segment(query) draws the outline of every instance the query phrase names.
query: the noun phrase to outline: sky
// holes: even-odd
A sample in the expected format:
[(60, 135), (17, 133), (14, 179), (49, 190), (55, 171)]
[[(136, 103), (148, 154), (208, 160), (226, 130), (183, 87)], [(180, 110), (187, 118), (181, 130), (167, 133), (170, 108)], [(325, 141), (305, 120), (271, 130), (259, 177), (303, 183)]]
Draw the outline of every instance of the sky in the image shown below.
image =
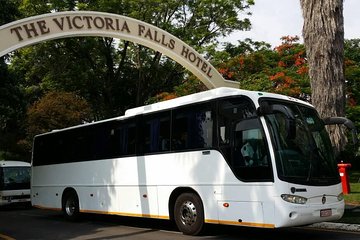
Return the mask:
[[(300, 4), (300, 0), (255, 0), (255, 5), (249, 9), (253, 16), (249, 16), (253, 28), (249, 31), (239, 31), (232, 34), (223, 40), (235, 44), (236, 44), (238, 40), (243, 40), (246, 38), (250, 38), (255, 41), (265, 41), (275, 47), (281, 44), (280, 38), (283, 36), (297, 36), (301, 37), (302, 31), (303, 21)], [(360, 38), (360, 0), (344, 0), (344, 21), (345, 39)]]

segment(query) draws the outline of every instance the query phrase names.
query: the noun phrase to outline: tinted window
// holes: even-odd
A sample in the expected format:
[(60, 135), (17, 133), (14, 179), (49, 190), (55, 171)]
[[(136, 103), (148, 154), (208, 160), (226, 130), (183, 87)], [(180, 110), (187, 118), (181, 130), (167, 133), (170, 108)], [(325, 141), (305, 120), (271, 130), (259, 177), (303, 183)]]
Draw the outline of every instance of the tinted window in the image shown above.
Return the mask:
[(106, 159), (136, 154), (136, 125), (135, 121), (131, 122), (125, 121), (115, 121), (100, 124), (92, 125), (74, 129), (36, 137), (34, 142), (33, 159), (34, 166), (52, 164), (92, 160)]
[(144, 153), (162, 152), (170, 150), (170, 112), (166, 112), (168, 113), (153, 114), (149, 116), (144, 116), (144, 129), (143, 133), (144, 137)]
[(0, 189), (7, 190), (28, 189), (30, 188), (30, 167), (3, 167), (5, 168), (0, 168), (1, 175), (0, 184)]
[(113, 151), (116, 152), (116, 156), (120, 156), (133, 155), (136, 153), (136, 124), (129, 121), (128, 122), (122, 123), (115, 129), (112, 143), (113, 147)]
[(257, 116), (255, 108), (251, 101), (245, 98), (235, 98), (233, 99), (223, 100), (219, 102), (219, 119), (218, 126), (219, 146), (221, 151), (227, 160), (235, 175), (240, 179), (244, 181), (272, 181), (273, 179), (271, 164), (267, 144), (260, 120)]
[[(327, 132), (323, 123), (315, 109), (302, 105), (294, 104), (293, 102), (277, 101), (267, 101), (270, 105), (287, 107), (294, 117), (294, 119), (291, 123), (289, 119), (284, 113), (278, 111), (265, 115), (266, 120), (268, 125), (273, 143), (278, 175), (280, 179), (292, 183), (310, 185), (317, 185), (321, 186), (335, 184), (340, 182), (338, 171), (332, 149), (332, 146)], [(288, 132), (292, 132), (291, 136)]]
[(213, 145), (213, 112), (210, 104), (202, 104), (197, 106), (191, 106), (179, 109), (173, 111), (172, 139), (172, 149), (175, 150), (196, 149), (201, 148), (211, 148)]

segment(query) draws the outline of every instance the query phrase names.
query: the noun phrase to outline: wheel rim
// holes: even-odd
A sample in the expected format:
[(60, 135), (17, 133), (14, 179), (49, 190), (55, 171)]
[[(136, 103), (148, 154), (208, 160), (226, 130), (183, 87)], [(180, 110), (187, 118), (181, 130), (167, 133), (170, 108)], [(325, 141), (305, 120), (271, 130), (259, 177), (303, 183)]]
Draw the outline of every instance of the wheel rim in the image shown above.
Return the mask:
[(191, 226), (194, 224), (195, 224), (197, 217), (197, 213), (195, 205), (191, 202), (189, 201), (187, 201), (183, 203), (180, 208), (180, 217), (182, 224), (186, 225)]
[(65, 209), (66, 213), (68, 216), (72, 216), (74, 213), (76, 208), (74, 199), (71, 198), (66, 201)]

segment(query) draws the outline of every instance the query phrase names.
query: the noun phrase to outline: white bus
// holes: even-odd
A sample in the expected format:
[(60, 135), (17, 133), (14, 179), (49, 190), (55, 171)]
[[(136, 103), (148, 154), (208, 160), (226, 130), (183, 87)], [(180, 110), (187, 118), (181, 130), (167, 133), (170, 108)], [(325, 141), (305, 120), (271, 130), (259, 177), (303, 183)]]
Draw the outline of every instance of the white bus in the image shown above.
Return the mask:
[(6, 205), (14, 203), (30, 203), (30, 172), (31, 168), (30, 163), (18, 161), (6, 161), (2, 160), (0, 163), (0, 206)]
[[(271, 228), (303, 225), (323, 221), (338, 220), (344, 213), (344, 203), (341, 184), (329, 137), (316, 111), (310, 104), (293, 98), (275, 94), (227, 88), (219, 88), (126, 111), (124, 116), (54, 131), (36, 136), (33, 144), (31, 199), (35, 207), (58, 210), (62, 210), (66, 218), (73, 220), (81, 213), (97, 213), (174, 220), (180, 231), (193, 235), (200, 233), (205, 223)], [(342, 123), (344, 119), (336, 118), (336, 122)], [(329, 118), (325, 122), (333, 123), (334, 119)]]

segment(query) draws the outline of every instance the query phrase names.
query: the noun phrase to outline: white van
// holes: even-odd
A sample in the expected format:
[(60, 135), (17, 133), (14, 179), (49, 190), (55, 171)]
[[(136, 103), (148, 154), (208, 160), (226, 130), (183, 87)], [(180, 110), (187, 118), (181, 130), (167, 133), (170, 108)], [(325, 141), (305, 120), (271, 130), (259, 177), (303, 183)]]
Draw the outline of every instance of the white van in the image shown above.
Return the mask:
[(30, 175), (31, 167), (30, 163), (19, 161), (6, 161), (2, 160), (4, 161), (0, 161), (0, 206), (6, 205), (14, 203), (23, 203), (28, 202), (29, 204), (31, 200), (30, 197)]

